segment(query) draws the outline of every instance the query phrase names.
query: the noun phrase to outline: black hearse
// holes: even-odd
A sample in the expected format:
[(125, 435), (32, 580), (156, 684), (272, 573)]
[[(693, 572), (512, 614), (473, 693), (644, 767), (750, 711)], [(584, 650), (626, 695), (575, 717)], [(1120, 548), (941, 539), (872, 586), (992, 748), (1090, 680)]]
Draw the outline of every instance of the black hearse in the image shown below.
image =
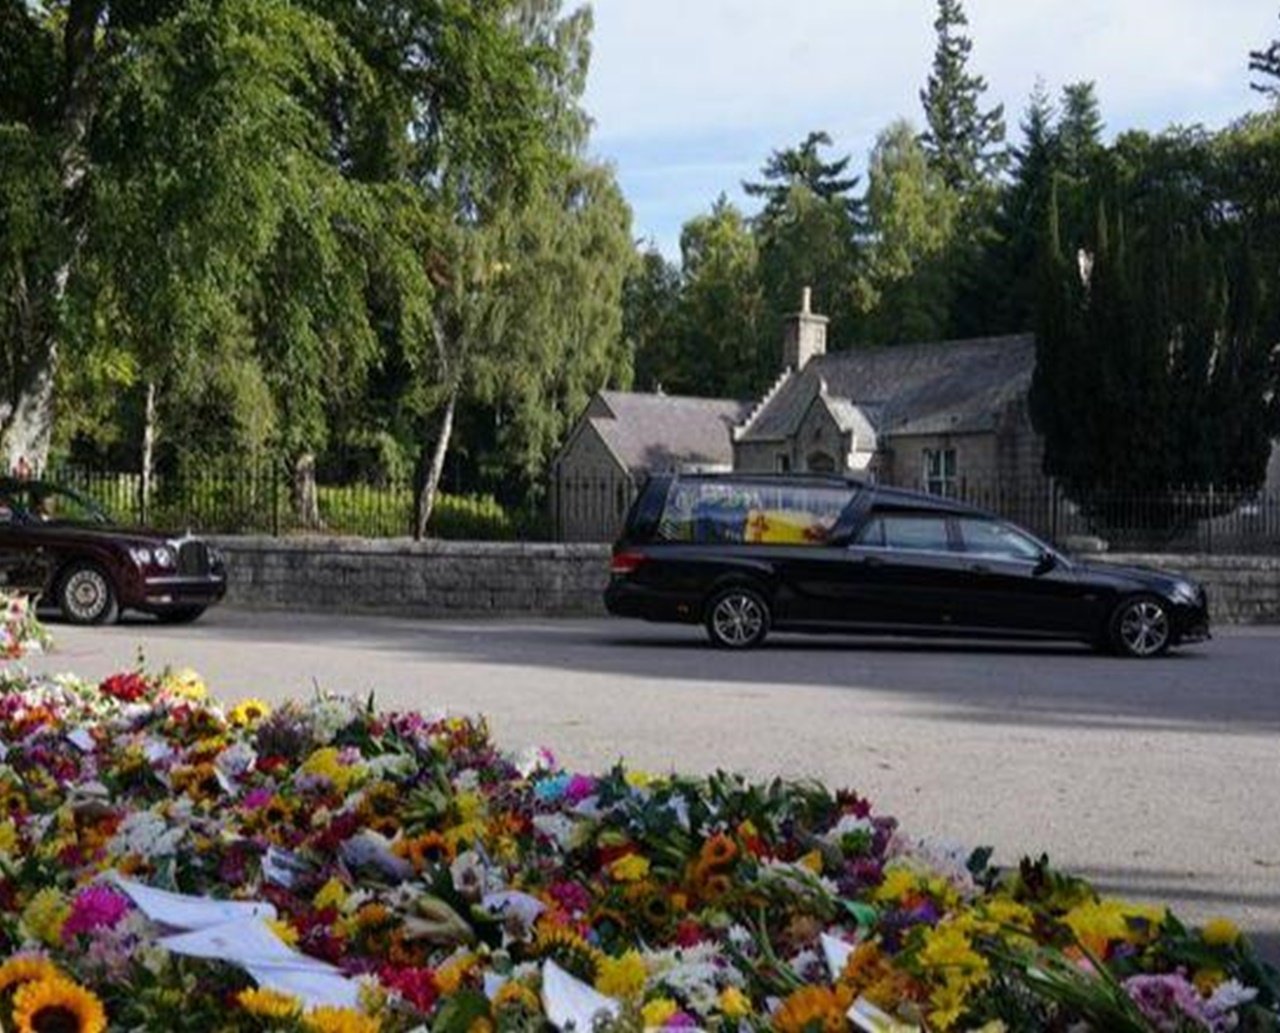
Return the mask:
[(1067, 557), (1028, 532), (989, 513), (943, 497), (823, 475), (696, 475), (652, 476), (632, 505), (621, 537), (614, 547), (605, 604), (612, 615), (704, 625), (713, 644), (733, 650), (758, 646), (771, 629), (1080, 640), (1126, 656), (1153, 657), (1176, 645), (1209, 637), (1208, 610), (1204, 588), (1181, 577), (1146, 569), (1084, 563)]

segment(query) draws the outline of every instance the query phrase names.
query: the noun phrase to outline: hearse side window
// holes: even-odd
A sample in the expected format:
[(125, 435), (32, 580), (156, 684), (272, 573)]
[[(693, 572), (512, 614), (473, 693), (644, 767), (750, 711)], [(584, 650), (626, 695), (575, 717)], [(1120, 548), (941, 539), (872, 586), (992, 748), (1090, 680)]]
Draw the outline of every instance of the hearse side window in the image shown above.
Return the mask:
[(964, 550), (968, 553), (979, 554), (1037, 562), (1042, 552), (1041, 545), (1008, 526), (991, 520), (971, 518), (962, 518), (958, 521)]
[(894, 549), (906, 551), (947, 551), (949, 547), (946, 517), (940, 515), (905, 513), (882, 513), (874, 516), (864, 528), (859, 537), (858, 544), (865, 547)]
[(810, 545), (815, 546), (826, 544), (842, 512), (853, 499), (853, 489), (832, 486), (726, 480), (690, 480), (678, 480), (669, 494), (658, 532), (658, 539), (673, 542)]

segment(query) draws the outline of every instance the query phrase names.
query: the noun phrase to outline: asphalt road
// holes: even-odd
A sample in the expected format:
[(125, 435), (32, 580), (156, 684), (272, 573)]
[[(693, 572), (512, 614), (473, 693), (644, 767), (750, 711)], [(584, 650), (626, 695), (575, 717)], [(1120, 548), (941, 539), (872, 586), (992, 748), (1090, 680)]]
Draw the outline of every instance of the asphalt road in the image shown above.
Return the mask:
[(913, 834), (995, 846), (997, 864), (1046, 851), (1054, 862), (1124, 896), (1165, 901), (1193, 921), (1225, 914), (1253, 933), (1269, 958), (1280, 961), (1280, 628), (1224, 630), (1213, 641), (1153, 662), (1110, 659), (1076, 646), (975, 645), (778, 636), (757, 652), (733, 656), (708, 649), (700, 630), (608, 621), (427, 621), (246, 612), (223, 608), (189, 627), (165, 627), (141, 620), (109, 628), (84, 629), (53, 625), (57, 651), (30, 666), (95, 678), (135, 664), (140, 651), (150, 666), (191, 666), (202, 672), (216, 694), (230, 701), (252, 694), (274, 701), (322, 689), (376, 694), (382, 706), (487, 713), (499, 742), (511, 748), (547, 744), (569, 766), (593, 770), (622, 758), (649, 771), (735, 769), (757, 776), (812, 776), (862, 791)]

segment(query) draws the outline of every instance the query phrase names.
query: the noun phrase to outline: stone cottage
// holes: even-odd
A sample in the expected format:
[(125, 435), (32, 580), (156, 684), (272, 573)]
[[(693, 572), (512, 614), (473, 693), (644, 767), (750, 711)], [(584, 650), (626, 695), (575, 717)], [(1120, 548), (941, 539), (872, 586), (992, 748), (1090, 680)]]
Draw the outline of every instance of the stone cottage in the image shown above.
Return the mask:
[(1028, 398), (1035, 361), (1034, 337), (1026, 335), (868, 348), (826, 354), (827, 317), (812, 312), (808, 289), (799, 311), (784, 322), (780, 376), (764, 397), (751, 404), (730, 400), (600, 391), (576, 425), (552, 468), (552, 514), (561, 540), (607, 540), (615, 537), (636, 488), (646, 474), (673, 470), (708, 469), (748, 472), (825, 472), (849, 474), (942, 494), (973, 494), (1011, 486), (1034, 494), (1040, 491), (1042, 446), (1029, 419)]
[(1027, 402), (1035, 361), (1035, 337), (1023, 335), (857, 349), (826, 354), (827, 318), (811, 312), (807, 290), (801, 311), (788, 319), (784, 333), (782, 372), (777, 382), (733, 433), (733, 466), (737, 471), (791, 471), (863, 474), (885, 483), (952, 495), (1002, 484), (1026, 487), (1040, 478), (1042, 445), (1031, 425)]
[(732, 429), (746, 417), (751, 404), (732, 400), (685, 397), (654, 393), (602, 391), (594, 396), (553, 463), (551, 474), (551, 513), (557, 538), (563, 541), (600, 541), (615, 538), (637, 488), (648, 474), (681, 470), (730, 471), (733, 463)]

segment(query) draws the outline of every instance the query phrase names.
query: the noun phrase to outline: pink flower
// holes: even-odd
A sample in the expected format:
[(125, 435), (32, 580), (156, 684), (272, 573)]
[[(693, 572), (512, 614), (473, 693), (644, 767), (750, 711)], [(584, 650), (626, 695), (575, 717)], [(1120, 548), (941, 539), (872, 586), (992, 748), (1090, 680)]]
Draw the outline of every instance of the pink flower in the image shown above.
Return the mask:
[(127, 897), (108, 886), (94, 885), (81, 890), (72, 901), (70, 914), (63, 926), (62, 933), (64, 940), (70, 941), (77, 935), (89, 933), (102, 928), (113, 928), (133, 907)]

